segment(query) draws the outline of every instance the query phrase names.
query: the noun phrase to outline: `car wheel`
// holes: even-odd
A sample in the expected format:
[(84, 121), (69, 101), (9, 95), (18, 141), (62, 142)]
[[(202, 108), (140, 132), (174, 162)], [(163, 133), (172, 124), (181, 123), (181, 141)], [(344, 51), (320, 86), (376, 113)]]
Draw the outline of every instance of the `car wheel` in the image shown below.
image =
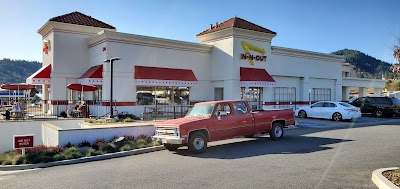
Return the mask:
[(336, 112), (332, 115), (332, 120), (337, 121), (341, 121), (342, 119), (342, 115), (340, 113)]
[(170, 151), (176, 151), (180, 146), (181, 145), (174, 144), (170, 144), (164, 143), (165, 150), (166, 149)]
[(307, 117), (307, 113), (303, 110), (300, 110), (298, 113), (298, 117), (301, 118), (306, 118)]
[(280, 140), (284, 135), (284, 130), (282, 124), (278, 122), (275, 122), (272, 127), (271, 131), (269, 132), (270, 136), (273, 140)]
[(203, 134), (205, 133), (199, 132), (194, 132), (194, 133), (190, 135), (189, 139), (188, 148), (192, 153), (199, 153), (204, 152), (207, 147), (207, 137)]
[(373, 113), (375, 117), (380, 117), (380, 118), (384, 116), (384, 114), (382, 110), (380, 109), (376, 109)]

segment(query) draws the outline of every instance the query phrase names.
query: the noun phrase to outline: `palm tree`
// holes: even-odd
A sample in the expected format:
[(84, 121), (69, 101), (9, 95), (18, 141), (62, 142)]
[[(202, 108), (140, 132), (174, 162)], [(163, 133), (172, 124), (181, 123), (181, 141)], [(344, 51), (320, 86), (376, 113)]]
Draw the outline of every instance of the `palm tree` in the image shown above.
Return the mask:
[(394, 48), (394, 50), (393, 55), (396, 60), (400, 63), (400, 46), (397, 46), (397, 44)]

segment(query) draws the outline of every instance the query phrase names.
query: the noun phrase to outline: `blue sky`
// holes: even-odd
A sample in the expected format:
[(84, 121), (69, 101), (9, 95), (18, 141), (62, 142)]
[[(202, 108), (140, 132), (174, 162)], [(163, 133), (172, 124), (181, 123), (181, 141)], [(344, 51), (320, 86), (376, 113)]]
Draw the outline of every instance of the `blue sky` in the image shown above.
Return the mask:
[(119, 32), (136, 34), (164, 38), (193, 42), (198, 42), (195, 35), (208, 28), (210, 23), (221, 22), (236, 16), (277, 32), (277, 36), (272, 41), (271, 45), (306, 50), (327, 53), (345, 48), (358, 50), (390, 63), (395, 63), (392, 54), (392, 47), (398, 42), (396, 37), (400, 37), (400, 14), (398, 10), (400, 6), (400, 1), (396, 0), (276, 0), (255, 0), (251, 1), (237, 0), (203, 0), (199, 1), (179, 0), (128, 0), (124, 1), (110, 0), (16, 0), (1, 2), (0, 20), (1, 32), (0, 58), (23, 59), (41, 61), (42, 57), (42, 46), (41, 37), (36, 31), (51, 18), (75, 11), (79, 11), (116, 27)]

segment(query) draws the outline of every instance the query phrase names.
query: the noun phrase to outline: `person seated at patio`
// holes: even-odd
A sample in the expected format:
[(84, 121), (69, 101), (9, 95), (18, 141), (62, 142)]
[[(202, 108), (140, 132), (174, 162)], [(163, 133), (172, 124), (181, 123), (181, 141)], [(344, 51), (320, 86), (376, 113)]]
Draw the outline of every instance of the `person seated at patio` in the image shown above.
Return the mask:
[(24, 111), (24, 108), (18, 101), (12, 108), (13, 111)]
[(72, 117), (81, 117), (82, 112), (81, 109), (83, 107), (83, 103), (80, 102), (79, 101), (75, 107), (75, 110), (73, 112)]
[(5, 120), (10, 120), (11, 116), (10, 112), (7, 108), (4, 114), (1, 114), (7, 119)]

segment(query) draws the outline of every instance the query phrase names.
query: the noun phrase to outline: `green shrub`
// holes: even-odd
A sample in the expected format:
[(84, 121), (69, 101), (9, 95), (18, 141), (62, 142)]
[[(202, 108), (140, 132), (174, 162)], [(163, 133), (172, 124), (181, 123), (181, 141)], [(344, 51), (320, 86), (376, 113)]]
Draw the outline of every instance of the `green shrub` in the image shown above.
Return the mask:
[(122, 136), (126, 139), (124, 140), (133, 141), (135, 139), (134, 136), (124, 135), (126, 136)]
[(99, 150), (104, 152), (107, 153), (113, 153), (118, 151), (118, 150), (114, 144), (110, 143), (104, 143), (99, 146)]
[(12, 165), (12, 161), (11, 160), (7, 160), (3, 162), (2, 165)]
[(133, 149), (131, 145), (127, 144), (123, 145), (123, 146), (119, 148), (119, 151), (129, 151)]
[(8, 151), (10, 152), (6, 152), (2, 154), (0, 154), (0, 165), (4, 163), (5, 162), (12, 161), (12, 159), (16, 156), (20, 154), (16, 151)]
[(53, 157), (53, 156), (44, 155), (44, 154), (40, 156), (40, 162), (42, 163), (46, 163), (55, 161)]
[(87, 158), (89, 156), (95, 156), (105, 154), (104, 152), (100, 150), (96, 150), (92, 148), (92, 149), (89, 150), (86, 154)]
[(12, 160), (12, 164), (15, 165), (25, 164), (26, 162), (26, 161), (25, 157), (22, 157), (22, 155), (16, 155)]
[(137, 136), (136, 139), (143, 139), (145, 140), (149, 137), (147, 135), (141, 134)]
[(57, 154), (53, 156), (54, 160), (55, 161), (59, 161), (66, 160), (66, 157), (62, 154)]
[(104, 143), (107, 143), (105, 139), (103, 138), (100, 138), (96, 139), (92, 146), (94, 149), (99, 149), (99, 146)]
[(80, 143), (78, 145), (79, 148), (84, 147), (90, 147), (91, 145), (89, 141), (85, 140)]
[(74, 145), (70, 142), (68, 142), (65, 146), (64, 144), (64, 148), (68, 148), (76, 146)]
[(123, 122), (134, 122), (134, 120), (129, 117), (124, 119), (123, 118)]
[(83, 157), (83, 155), (76, 147), (73, 147), (69, 148), (63, 151), (62, 154), (63, 155), (64, 155), (66, 159), (74, 159), (78, 158)]
[(143, 148), (147, 147), (147, 143), (145, 139), (137, 139), (136, 144), (137, 144), (137, 148)]
[(161, 143), (157, 141), (152, 141), (147, 143), (147, 147), (157, 146), (161, 145)]

